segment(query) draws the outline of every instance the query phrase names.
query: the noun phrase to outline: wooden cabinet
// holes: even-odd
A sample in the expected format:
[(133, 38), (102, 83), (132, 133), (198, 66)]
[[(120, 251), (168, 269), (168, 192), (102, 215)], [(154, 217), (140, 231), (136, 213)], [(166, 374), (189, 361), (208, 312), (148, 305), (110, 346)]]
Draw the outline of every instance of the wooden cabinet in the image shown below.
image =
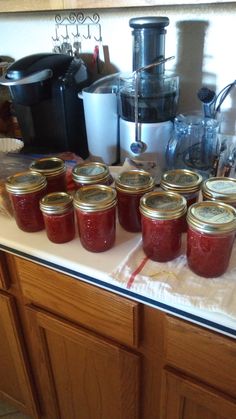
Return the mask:
[[(0, 331), (5, 343), (0, 350), (0, 387), (14, 399), (22, 409), (29, 405), (33, 418), (50, 419), (153, 419), (235, 419), (236, 412), (236, 340), (169, 315), (156, 309), (120, 296), (78, 279), (25, 259), (8, 254), (4, 258), (8, 265), (2, 271), (9, 273), (8, 287), (7, 291), (1, 291), (0, 308)], [(40, 412), (38, 417), (28, 374), (28, 365), (32, 370)], [(10, 375), (5, 372), (13, 365)], [(27, 349), (28, 357), (23, 349)]]
[(165, 370), (163, 374), (163, 393), (161, 419), (236, 419), (236, 407), (235, 400), (229, 398), (223, 394), (214, 390), (199, 382), (190, 379), (178, 374)]
[(44, 405), (46, 409), (46, 416), (51, 418), (72, 419), (111, 419), (137, 419), (139, 410), (139, 379), (140, 357), (120, 346), (93, 334), (79, 327), (74, 326), (51, 315), (44, 313), (38, 309), (27, 309), (29, 322), (31, 328), (34, 351), (37, 378), (40, 383), (41, 393), (44, 398)]
[[(32, 415), (36, 418), (38, 417), (29, 365), (27, 354), (18, 312), (17, 310), (15, 298), (11, 295), (3, 291), (0, 291), (0, 397), (16, 405), (21, 410)], [(1, 288), (9, 288), (9, 278), (5, 276), (7, 270), (4, 259), (4, 255), (0, 252), (0, 280)]]
[(83, 0), (23, 0), (25, 1), (17, 0), (0, 0), (0, 12), (17, 12), (48, 11), (59, 10), (94, 9), (113, 8), (136, 7), (144, 7), (157, 6), (198, 4), (225, 3), (231, 2), (231, 0), (203, 0), (196, 2), (196, 0), (114, 0), (89, 0), (91, 1)]

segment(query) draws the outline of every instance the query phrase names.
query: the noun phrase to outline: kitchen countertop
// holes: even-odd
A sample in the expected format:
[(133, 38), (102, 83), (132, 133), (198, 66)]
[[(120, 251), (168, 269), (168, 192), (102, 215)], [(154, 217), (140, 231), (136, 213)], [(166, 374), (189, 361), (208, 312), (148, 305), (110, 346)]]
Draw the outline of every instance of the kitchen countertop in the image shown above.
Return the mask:
[[(117, 221), (117, 233), (115, 245), (112, 249), (102, 253), (93, 253), (89, 252), (83, 248), (77, 235), (75, 239), (65, 244), (55, 244), (48, 241), (45, 230), (34, 233), (27, 233), (18, 229), (14, 219), (3, 216), (0, 216), (0, 229), (1, 233), (0, 244), (0, 249), (4, 250), (68, 274), (75, 278), (91, 283), (103, 288), (159, 309), (202, 326), (219, 332), (234, 338), (236, 338), (236, 321), (232, 318), (210, 310), (180, 303), (178, 298), (173, 294), (169, 300), (159, 298), (148, 289), (139, 293), (137, 289), (133, 290), (124, 285), (114, 278), (114, 272), (123, 264), (127, 257), (138, 244), (140, 242), (141, 234), (128, 233), (122, 229)], [(151, 283), (155, 288), (155, 282)]]

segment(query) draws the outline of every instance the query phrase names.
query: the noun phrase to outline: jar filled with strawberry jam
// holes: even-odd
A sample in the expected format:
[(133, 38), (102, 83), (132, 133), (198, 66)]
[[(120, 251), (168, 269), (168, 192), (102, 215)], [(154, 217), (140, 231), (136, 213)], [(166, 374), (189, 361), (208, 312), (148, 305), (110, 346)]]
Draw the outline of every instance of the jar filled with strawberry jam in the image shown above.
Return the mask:
[(71, 195), (64, 192), (55, 192), (45, 195), (40, 201), (40, 208), (43, 214), (44, 221), (46, 230), (47, 236), (49, 240), (55, 243), (65, 243), (71, 241), (75, 236), (75, 222), (74, 215), (73, 198)]
[(45, 195), (47, 183), (45, 176), (37, 172), (29, 171), (16, 174), (7, 178), (6, 183), (6, 190), (7, 190), (11, 201), (15, 219), (18, 227), (22, 230), (28, 232), (35, 232), (44, 229), (44, 222), (39, 203), (40, 199)]
[(114, 245), (116, 234), (116, 205), (117, 201), (115, 189), (109, 186), (103, 185), (92, 185), (79, 188), (76, 192), (74, 198), (74, 206), (77, 220), (78, 230), (82, 246), (89, 251), (94, 252), (102, 252), (108, 250)]
[(236, 208), (236, 178), (218, 177), (213, 177), (204, 181), (202, 185), (202, 192), (203, 200), (218, 201), (234, 206)]
[(236, 228), (236, 209), (230, 205), (219, 202), (204, 201), (192, 205), (188, 211), (187, 220), (188, 224), (187, 241), (187, 259), (189, 267), (195, 274), (205, 277), (217, 277), (225, 273), (228, 267), (235, 236)]
[(46, 157), (44, 158), (38, 159), (32, 162), (30, 166), (30, 170), (39, 172), (46, 177), (47, 181), (47, 193), (56, 192), (67, 192), (66, 177), (66, 168), (64, 160), (56, 157)]
[(150, 173), (143, 170), (133, 170), (125, 171), (118, 176), (115, 182), (115, 187), (117, 191), (117, 197), (118, 201), (117, 205), (118, 209), (118, 217), (120, 225), (127, 231), (132, 232), (141, 232), (141, 216), (139, 208), (140, 200), (143, 195), (149, 191), (153, 190), (154, 186), (154, 180)]
[(186, 198), (188, 207), (198, 201), (199, 193), (203, 179), (201, 175), (196, 172), (190, 170), (184, 169), (174, 169), (176, 170), (171, 170), (164, 173), (162, 177), (160, 185), (163, 190), (171, 191), (176, 192), (182, 195)]
[(142, 242), (144, 253), (151, 259), (155, 261), (162, 262), (170, 261), (175, 258), (180, 254), (181, 248), (183, 225), (185, 219), (187, 208), (187, 203), (184, 197), (177, 193), (166, 191), (153, 191), (145, 194), (140, 201), (140, 207), (142, 226)]
[(112, 182), (112, 178), (110, 173), (109, 168), (106, 164), (98, 162), (88, 162), (84, 163), (81, 163), (74, 166), (72, 170), (72, 178), (75, 184), (75, 188), (78, 189), (83, 186), (98, 184), (108, 185), (109, 186)]

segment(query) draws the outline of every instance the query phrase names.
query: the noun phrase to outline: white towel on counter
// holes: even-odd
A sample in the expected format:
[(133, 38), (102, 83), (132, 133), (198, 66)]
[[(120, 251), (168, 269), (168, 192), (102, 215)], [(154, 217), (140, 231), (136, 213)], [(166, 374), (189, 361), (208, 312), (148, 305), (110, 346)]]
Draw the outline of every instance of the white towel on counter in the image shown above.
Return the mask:
[(111, 275), (115, 283), (134, 292), (162, 303), (177, 306), (178, 304), (189, 309), (192, 307), (206, 311), (224, 315), (236, 322), (236, 241), (233, 248), (230, 264), (226, 273), (218, 278), (204, 278), (195, 274), (188, 268), (186, 256), (186, 236), (184, 234), (181, 252), (180, 256), (171, 261), (163, 263), (155, 262), (146, 257), (142, 248), (142, 239), (138, 244), (130, 253), (120, 266), (119, 265)]

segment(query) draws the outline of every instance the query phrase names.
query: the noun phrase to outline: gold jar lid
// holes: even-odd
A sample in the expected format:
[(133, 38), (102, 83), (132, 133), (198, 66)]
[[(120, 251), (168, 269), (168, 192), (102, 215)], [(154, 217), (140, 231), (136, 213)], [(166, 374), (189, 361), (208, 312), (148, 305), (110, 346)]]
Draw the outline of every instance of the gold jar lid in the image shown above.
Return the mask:
[(213, 177), (204, 181), (202, 185), (202, 193), (204, 198), (210, 200), (222, 201), (226, 203), (236, 202), (236, 179), (232, 178), (220, 177)]
[(154, 179), (149, 172), (147, 172), (143, 170), (134, 169), (132, 170), (125, 171), (119, 174), (115, 182), (115, 186), (118, 191), (120, 191), (132, 194), (139, 193), (144, 193), (149, 191), (153, 189), (154, 185)]
[(44, 196), (40, 201), (40, 208), (43, 213), (50, 214), (62, 214), (66, 212), (70, 209), (73, 208), (73, 196), (64, 192), (53, 192), (55, 193), (50, 193)]
[(91, 212), (109, 209), (116, 205), (117, 200), (116, 193), (115, 189), (109, 186), (98, 184), (100, 185), (92, 185), (84, 186), (77, 190), (74, 197), (74, 207), (87, 212)]
[(174, 169), (176, 170), (171, 170), (164, 173), (161, 180), (160, 186), (165, 190), (175, 191), (179, 193), (192, 193), (200, 190), (200, 187), (203, 179), (201, 175), (195, 172), (185, 169)]
[(6, 189), (7, 191), (18, 195), (23, 194), (35, 192), (45, 188), (47, 184), (47, 182), (46, 177), (41, 174), (37, 172), (30, 171), (26, 171), (24, 172), (18, 173), (14, 175), (10, 176), (6, 179)]
[(196, 203), (191, 206), (190, 207), (187, 214), (187, 221), (190, 227), (200, 232), (211, 234), (227, 233), (231, 232), (236, 231), (236, 210), (230, 205), (220, 202), (206, 201)]
[(107, 179), (109, 178), (110, 174), (108, 166), (106, 164), (98, 162), (86, 162), (88, 163), (83, 163), (75, 165), (72, 170), (72, 177), (75, 182), (84, 184), (88, 185), (90, 184), (102, 182)]
[(30, 166), (30, 170), (39, 172), (40, 173), (47, 177), (50, 177), (58, 175), (65, 172), (66, 168), (64, 160), (61, 159), (57, 157), (46, 157), (44, 158), (38, 159), (33, 161)]
[(152, 219), (165, 220), (177, 219), (186, 213), (187, 209), (187, 202), (185, 198), (179, 194), (174, 192), (166, 191), (154, 191), (147, 193), (141, 198), (140, 203), (140, 212), (144, 215)]

